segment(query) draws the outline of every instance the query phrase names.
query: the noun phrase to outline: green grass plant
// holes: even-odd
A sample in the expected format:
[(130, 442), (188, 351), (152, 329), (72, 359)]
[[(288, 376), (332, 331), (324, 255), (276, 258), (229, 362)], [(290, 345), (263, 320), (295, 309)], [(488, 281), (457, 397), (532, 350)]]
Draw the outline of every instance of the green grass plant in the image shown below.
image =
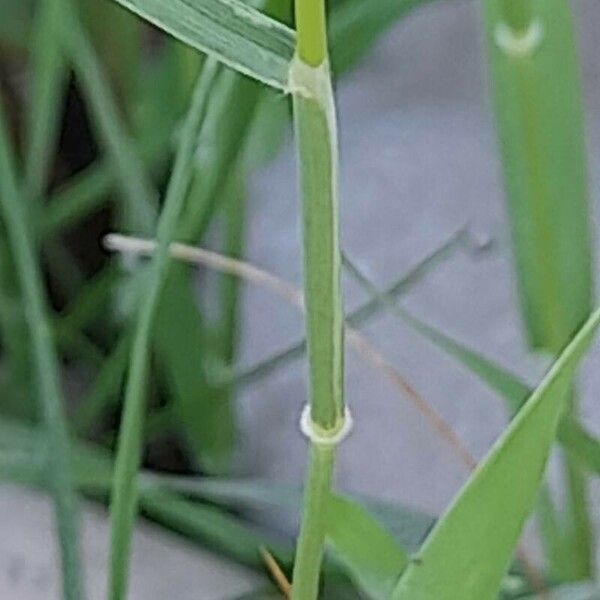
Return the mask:
[[(587, 504), (589, 479), (600, 474), (600, 442), (579, 415), (576, 374), (600, 323), (593, 299), (593, 258), (580, 72), (570, 5), (566, 0), (481, 0), (523, 322), (532, 352), (543, 353), (551, 368), (536, 387), (401, 306), (399, 299), (456, 253), (468, 251), (470, 231), (464, 227), (382, 290), (342, 251), (340, 243), (337, 122), (333, 82), (350, 69), (391, 25), (432, 0), (297, 0), (293, 2), (230, 0), (3, 0), (0, 23), (0, 375), (6, 399), (0, 410), (0, 478), (50, 493), (55, 506), (64, 598), (80, 600), (85, 592), (79, 533), (79, 496), (108, 505), (111, 517), (108, 598), (123, 600), (130, 594), (132, 533), (139, 513), (203, 546), (265, 574), (265, 549), (291, 583), (291, 600), (511, 600), (546, 597), (591, 600), (597, 596), (593, 565), (594, 533)], [(466, 482), (439, 518), (370, 498), (343, 496), (334, 490), (337, 447), (352, 425), (344, 393), (345, 345), (425, 418), (465, 471)], [(481, 461), (400, 370), (357, 329), (385, 311), (485, 383), (505, 405), (509, 424)], [(309, 397), (298, 428), (308, 437), (307, 474), (303, 489), (232, 477), (238, 442), (237, 391), (256, 385), (306, 353)], [(302, 290), (245, 260), (247, 232), (253, 209), (249, 190), (252, 172), (273, 160), (283, 145), (291, 116), (297, 153), (304, 276)], [(243, 370), (238, 364), (243, 283), (262, 286), (303, 311), (306, 338)], [(276, 508), (300, 515), (298, 539), (283, 538), (253, 519), (254, 511)], [(536, 565), (519, 547), (523, 527), (533, 511), (539, 518), (545, 560)], [(544, 476), (548, 457), (556, 446), (564, 465), (563, 502), (558, 502)], [(80, 109), (77, 135), (91, 155), (72, 167), (64, 128)], [(345, 315), (342, 298), (343, 268), (368, 296), (358, 308)], [(83, 380), (87, 388), (67, 404), (62, 381)], [(144, 452), (167, 439), (175, 444), (175, 459)], [(280, 597), (265, 579), (248, 598)], [(161, 474), (162, 460), (174, 461), (184, 475)], [(119, 256), (100, 255), (102, 236), (112, 230), (105, 247)], [(217, 298), (216, 309), (198, 301), (198, 281), (205, 299)], [(217, 272), (205, 281), (194, 265)]]

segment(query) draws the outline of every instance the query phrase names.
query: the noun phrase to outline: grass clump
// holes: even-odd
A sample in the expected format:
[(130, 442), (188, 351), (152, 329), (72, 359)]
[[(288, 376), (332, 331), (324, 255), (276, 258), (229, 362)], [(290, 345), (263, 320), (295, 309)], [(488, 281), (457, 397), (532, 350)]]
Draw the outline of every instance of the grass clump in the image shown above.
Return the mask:
[[(15, 94), (14, 78), (6, 78), (0, 112), (0, 216), (4, 237), (0, 244), (0, 336), (6, 388), (13, 400), (1, 408), (0, 473), (5, 480), (49, 490), (55, 502), (65, 599), (84, 598), (78, 512), (79, 494), (109, 504), (111, 521), (108, 598), (127, 599), (132, 535), (138, 512), (247, 566), (272, 574), (280, 592), (294, 600), (365, 597), (384, 600), (466, 600), (531, 598), (576, 593), (594, 597), (593, 532), (587, 508), (587, 472), (599, 472), (600, 443), (579, 420), (575, 376), (600, 324), (600, 314), (593, 310), (591, 241), (581, 91), (570, 8), (564, 0), (482, 0), (523, 319), (532, 351), (545, 352), (554, 363), (536, 388), (401, 307), (397, 299), (453, 253), (464, 251), (470, 234), (464, 228), (382, 292), (340, 249), (337, 116), (332, 80), (355, 63), (392, 21), (404, 17), (426, 0), (297, 0), (293, 5), (271, 0), (259, 5), (238, 0), (125, 0), (92, 4), (84, 0), (6, 0), (6, 17), (27, 27), (0, 27), (2, 46), (0, 65), (28, 75), (26, 94)], [(345, 344), (418, 410), (469, 475), (455, 499), (438, 519), (370, 499), (340, 496), (334, 489), (337, 447), (350, 431), (353, 422), (345, 400)], [(385, 356), (356, 329), (381, 311), (387, 311), (481, 379), (502, 398), (513, 421), (479, 463), (457, 433)], [(250, 383), (256, 384), (307, 351), (309, 397), (299, 425), (310, 442), (304, 491), (232, 477), (237, 445), (236, 390)], [(244, 260), (248, 215), (248, 176), (278, 152), (289, 112), (293, 113), (301, 201), (304, 277), (302, 290)], [(304, 312), (306, 339), (243, 371), (238, 366), (241, 281), (266, 288)], [(284, 505), (302, 515), (298, 540), (281, 540), (253, 522), (244, 510)], [(542, 473), (556, 441), (564, 451), (566, 511), (559, 511)], [(518, 542), (527, 517), (535, 510), (541, 519), (546, 565), (533, 564)], [(196, 273), (189, 263), (218, 272), (215, 311), (198, 303)], [(343, 313), (342, 268), (365, 290), (368, 300), (350, 315)], [(88, 389), (68, 412), (60, 380), (73, 374), (91, 374)], [(66, 147), (73, 104), (86, 108), (75, 137), (86, 146), (74, 153)], [(145, 451), (166, 438), (177, 459)], [(90, 262), (74, 255), (92, 239)], [(100, 249), (102, 242), (120, 255), (111, 261)], [(86, 149), (90, 160), (68, 163)], [(219, 244), (220, 253), (202, 248), (207, 242)], [(184, 473), (167, 477), (165, 468)]]

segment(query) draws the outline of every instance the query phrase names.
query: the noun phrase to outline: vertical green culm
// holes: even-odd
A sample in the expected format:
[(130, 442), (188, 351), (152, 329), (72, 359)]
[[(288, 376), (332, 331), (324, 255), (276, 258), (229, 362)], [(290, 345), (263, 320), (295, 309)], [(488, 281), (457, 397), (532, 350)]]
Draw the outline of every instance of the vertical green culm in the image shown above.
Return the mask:
[(326, 526), (326, 509), (332, 483), (336, 447), (351, 423), (344, 407), (343, 390), (343, 321), (339, 232), (337, 165), (338, 152), (335, 108), (327, 52), (326, 20), (324, 0), (297, 0), (296, 5), (296, 24), (298, 35), (298, 47), (290, 72), (290, 88), (294, 98), (295, 129), (297, 140), (303, 215), (304, 277), (305, 300), (307, 312), (306, 323), (310, 372), (310, 402), (303, 416), (303, 430), (311, 442), (302, 521), (294, 567), (292, 600), (313, 600), (317, 598)]

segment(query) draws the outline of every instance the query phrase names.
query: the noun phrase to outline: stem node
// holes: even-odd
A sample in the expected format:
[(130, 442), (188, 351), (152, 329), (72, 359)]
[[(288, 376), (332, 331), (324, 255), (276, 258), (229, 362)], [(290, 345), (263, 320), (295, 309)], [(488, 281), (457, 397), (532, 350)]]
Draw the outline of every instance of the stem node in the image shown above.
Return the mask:
[(353, 428), (353, 419), (350, 410), (346, 405), (344, 408), (344, 415), (336, 424), (332, 429), (325, 429), (315, 422), (312, 418), (310, 404), (306, 404), (302, 412), (300, 423), (300, 427), (301, 431), (313, 444), (321, 446), (337, 446), (343, 442), (351, 433)]

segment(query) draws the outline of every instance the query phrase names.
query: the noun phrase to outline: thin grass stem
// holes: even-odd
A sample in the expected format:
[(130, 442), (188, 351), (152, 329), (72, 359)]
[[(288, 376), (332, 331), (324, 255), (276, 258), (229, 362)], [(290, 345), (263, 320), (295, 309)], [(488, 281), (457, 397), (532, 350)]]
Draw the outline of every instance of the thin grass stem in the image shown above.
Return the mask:
[(37, 8), (34, 23), (32, 50), (33, 62), (32, 93), (32, 103), (28, 113), (29, 117), (27, 148), (27, 159), (25, 163), (25, 188), (27, 197), (32, 198), (33, 208), (38, 206), (47, 183), (48, 172), (51, 165), (51, 157), (58, 131), (62, 99), (68, 71), (59, 35), (60, 25), (60, 0), (43, 0)]
[(204, 67), (196, 85), (177, 154), (164, 205), (158, 224), (158, 248), (140, 291), (141, 303), (133, 337), (128, 378), (126, 388), (122, 421), (119, 431), (111, 507), (111, 543), (109, 577), (109, 600), (122, 600), (126, 597), (129, 567), (129, 556), (132, 531), (137, 510), (137, 473), (140, 466), (146, 390), (149, 366), (149, 352), (154, 321), (169, 268), (169, 245), (175, 235), (193, 170), (192, 163), (198, 135), (205, 113), (211, 85), (217, 70), (215, 63), (209, 61)]
[(3, 109), (0, 105), (0, 204), (3, 214), (9, 241), (22, 291), (29, 334), (36, 386), (48, 438), (48, 452), (50, 459), (50, 475), (54, 499), (61, 553), (64, 597), (68, 600), (80, 600), (84, 595), (79, 544), (79, 528), (78, 503), (70, 456), (70, 445), (61, 389), (59, 365), (52, 339), (52, 333), (47, 313), (44, 290), (42, 286), (43, 278), (35, 258), (32, 230), (27, 221), (26, 205), (21, 195)]

